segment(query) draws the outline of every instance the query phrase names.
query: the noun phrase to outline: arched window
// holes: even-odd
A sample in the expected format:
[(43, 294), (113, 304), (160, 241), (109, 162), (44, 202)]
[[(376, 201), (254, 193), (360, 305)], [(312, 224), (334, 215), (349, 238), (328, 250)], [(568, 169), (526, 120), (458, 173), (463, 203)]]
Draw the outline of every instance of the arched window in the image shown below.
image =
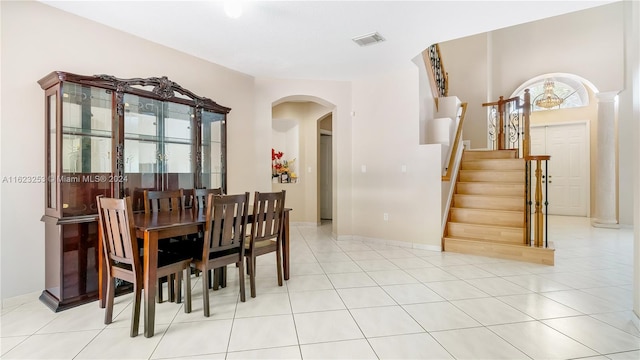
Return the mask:
[[(526, 82), (518, 88), (513, 96), (518, 96), (523, 99), (525, 89), (529, 89), (531, 96), (532, 111), (537, 111), (581, 107), (589, 105), (589, 95), (585, 86), (579, 81), (571, 77), (559, 76), (544, 76), (537, 77)], [(545, 92), (545, 85), (547, 85), (546, 91), (552, 91), (555, 96), (563, 100), (558, 106), (545, 107), (541, 106), (537, 101), (549, 96)], [(553, 85), (551, 89), (549, 86), (549, 81)]]

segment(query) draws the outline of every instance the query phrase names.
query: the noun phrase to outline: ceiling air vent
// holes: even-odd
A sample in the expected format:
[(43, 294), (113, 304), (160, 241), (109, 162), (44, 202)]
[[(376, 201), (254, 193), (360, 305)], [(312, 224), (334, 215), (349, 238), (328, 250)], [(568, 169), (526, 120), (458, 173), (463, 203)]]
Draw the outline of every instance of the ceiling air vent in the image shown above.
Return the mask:
[(385, 41), (385, 40), (379, 33), (375, 32), (376, 33), (372, 33), (357, 37), (353, 38), (352, 40), (360, 46), (367, 46), (381, 42)]

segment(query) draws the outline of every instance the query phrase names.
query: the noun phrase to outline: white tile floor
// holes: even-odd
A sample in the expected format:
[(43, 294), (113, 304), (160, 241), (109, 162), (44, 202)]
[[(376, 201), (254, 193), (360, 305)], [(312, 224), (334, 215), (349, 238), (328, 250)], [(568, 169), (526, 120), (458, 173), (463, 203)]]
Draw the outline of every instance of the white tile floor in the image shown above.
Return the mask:
[(350, 241), (333, 241), (329, 227), (292, 226), (292, 278), (282, 287), (277, 286), (272, 255), (260, 257), (258, 268), (258, 297), (239, 302), (236, 270), (230, 266), (229, 287), (211, 294), (211, 318), (203, 317), (199, 277), (193, 284), (193, 312), (185, 315), (181, 304), (165, 303), (157, 305), (156, 336), (129, 338), (131, 296), (116, 298), (115, 321), (107, 327), (103, 323), (103, 312), (95, 302), (59, 313), (52, 313), (33, 296), (18, 306), (2, 309), (0, 357), (4, 359), (335, 359), (521, 359), (640, 359), (640, 332), (637, 319), (632, 312), (632, 229), (595, 229), (586, 218), (550, 217), (550, 233), (556, 248), (556, 265), (552, 267), (451, 253), (443, 253)]

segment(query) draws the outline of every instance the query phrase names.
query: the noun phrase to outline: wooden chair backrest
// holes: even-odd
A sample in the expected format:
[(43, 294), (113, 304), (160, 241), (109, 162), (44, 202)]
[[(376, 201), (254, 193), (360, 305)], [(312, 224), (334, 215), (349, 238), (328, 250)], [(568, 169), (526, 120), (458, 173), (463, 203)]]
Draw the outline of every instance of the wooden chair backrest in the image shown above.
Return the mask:
[(185, 202), (183, 196), (183, 192), (182, 188), (177, 190), (166, 190), (162, 191), (158, 190), (144, 190), (144, 207), (145, 213), (168, 212), (174, 212), (183, 211), (185, 208)]
[(285, 196), (285, 190), (278, 192), (271, 192), (265, 193), (255, 192), (254, 198), (253, 215), (253, 222), (251, 223), (252, 241), (259, 241), (271, 239), (278, 239), (283, 229), (283, 225)]
[(218, 195), (222, 195), (222, 188), (216, 188), (212, 189), (193, 189), (193, 206), (200, 208), (206, 208), (207, 203), (209, 194)]
[(152, 188), (136, 188), (131, 189), (129, 188), (125, 188), (125, 196), (132, 196), (132, 208), (134, 212), (138, 211), (142, 211), (145, 209), (144, 202), (144, 190), (155, 190)]
[(209, 194), (207, 200), (203, 252), (203, 259), (211, 258), (212, 253), (228, 251), (238, 247), (241, 259), (244, 255), (244, 241), (248, 217), (249, 193), (247, 192), (243, 194), (233, 195), (219, 195)]
[(140, 271), (139, 254), (135, 229), (132, 213), (132, 208), (131, 197), (125, 197), (124, 199), (107, 198), (100, 194), (97, 198), (99, 219), (99, 231), (101, 232), (105, 258), (110, 269), (116, 263), (129, 265), (134, 274)]

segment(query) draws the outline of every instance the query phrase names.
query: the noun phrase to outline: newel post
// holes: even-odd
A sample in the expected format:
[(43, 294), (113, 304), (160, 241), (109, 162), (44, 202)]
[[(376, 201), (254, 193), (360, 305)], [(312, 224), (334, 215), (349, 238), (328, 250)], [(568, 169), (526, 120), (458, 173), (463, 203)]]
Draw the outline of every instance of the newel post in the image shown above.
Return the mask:
[(534, 247), (545, 247), (544, 240), (544, 214), (542, 208), (543, 204), (542, 187), (542, 166), (541, 162), (550, 160), (550, 155), (532, 155), (525, 158), (525, 161), (536, 161), (535, 178), (536, 176), (534, 202), (535, 206), (534, 217)]

